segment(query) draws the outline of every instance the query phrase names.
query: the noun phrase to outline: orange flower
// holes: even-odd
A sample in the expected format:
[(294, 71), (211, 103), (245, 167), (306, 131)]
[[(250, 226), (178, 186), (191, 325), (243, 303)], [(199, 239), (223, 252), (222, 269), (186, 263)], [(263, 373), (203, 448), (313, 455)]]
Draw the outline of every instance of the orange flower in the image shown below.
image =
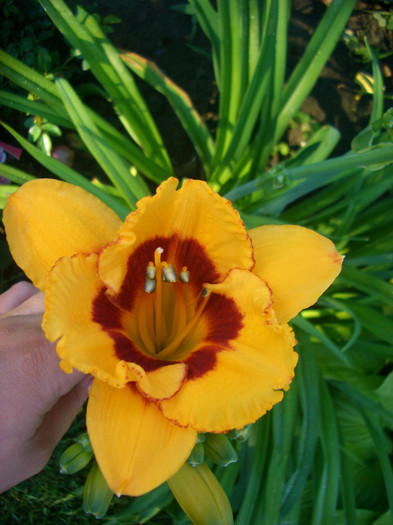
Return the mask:
[(36, 180), (27, 183), (10, 196), (4, 212), (4, 220), (10, 249), (16, 261), (45, 295), (44, 331), (49, 340), (56, 341), (63, 371), (70, 372), (75, 368), (94, 376), (87, 408), (87, 428), (97, 461), (110, 488), (117, 494), (140, 495), (155, 488), (177, 472), (193, 449), (198, 431), (221, 433), (254, 422), (282, 398), (291, 383), (297, 358), (293, 333), (287, 322), (302, 309), (313, 304), (340, 272), (341, 258), (329, 240), (310, 230), (296, 226), (262, 226), (247, 233), (237, 211), (204, 182), (188, 180), (176, 191), (178, 181), (171, 177), (159, 187), (155, 196), (142, 199), (123, 224), (103, 203), (80, 188), (56, 180)]

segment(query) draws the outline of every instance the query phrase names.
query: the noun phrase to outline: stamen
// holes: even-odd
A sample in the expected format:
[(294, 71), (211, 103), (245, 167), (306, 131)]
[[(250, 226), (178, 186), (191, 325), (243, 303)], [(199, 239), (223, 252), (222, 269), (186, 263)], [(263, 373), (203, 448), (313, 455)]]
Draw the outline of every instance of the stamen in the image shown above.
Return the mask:
[(160, 359), (168, 356), (174, 352), (180, 344), (190, 332), (192, 330), (199, 319), (207, 303), (210, 296), (210, 292), (207, 288), (203, 288), (201, 295), (202, 299), (200, 305), (196, 310), (193, 316), (189, 322), (176, 338), (169, 343), (159, 354)]
[(146, 278), (144, 287), (144, 291), (147, 293), (153, 293), (156, 287), (156, 269), (153, 263), (149, 261), (146, 271)]
[(177, 282), (177, 277), (175, 271), (173, 267), (170, 263), (164, 262), (162, 262), (163, 281), (171, 283)]
[(205, 298), (209, 296), (210, 292), (208, 288), (204, 287), (202, 290), (201, 294), (202, 298)]
[(189, 283), (190, 273), (186, 266), (183, 266), (179, 275), (179, 280), (184, 283)]
[(156, 279), (151, 279), (147, 277), (146, 278), (144, 287), (144, 291), (147, 293), (153, 293), (156, 287)]
[(146, 276), (151, 279), (155, 279), (156, 275), (156, 269), (153, 262), (150, 261), (148, 264), (146, 271)]

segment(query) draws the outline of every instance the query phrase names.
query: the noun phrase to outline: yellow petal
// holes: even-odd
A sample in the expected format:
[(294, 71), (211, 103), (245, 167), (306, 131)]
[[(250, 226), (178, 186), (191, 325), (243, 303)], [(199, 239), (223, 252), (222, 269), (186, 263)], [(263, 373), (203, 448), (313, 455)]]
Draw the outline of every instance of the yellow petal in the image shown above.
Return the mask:
[[(233, 208), (230, 202), (216, 194), (204, 181), (187, 180), (180, 189), (176, 191), (178, 181), (172, 177), (160, 185), (155, 196), (143, 198), (138, 204), (138, 209), (130, 214), (119, 231), (118, 241), (107, 247), (100, 258), (100, 277), (116, 293), (120, 290), (129, 269), (128, 263), (131, 257), (140, 259), (144, 272), (149, 261), (153, 260), (155, 248), (164, 247), (163, 260), (179, 264), (175, 269), (178, 274), (183, 266), (196, 265), (196, 261), (206, 261), (202, 265), (205, 280), (210, 282), (222, 279), (232, 267), (250, 269), (254, 264), (250, 240), (238, 213)], [(191, 282), (198, 272), (197, 268), (190, 275)]]
[[(161, 409), (166, 417), (180, 425), (194, 428), (201, 432), (224, 432), (230, 429), (239, 428), (254, 422), (284, 397), (282, 391), (289, 388), (297, 361), (297, 355), (293, 350), (296, 341), (289, 326), (278, 324), (271, 308), (271, 292), (263, 281), (253, 273), (241, 270), (233, 270), (222, 284), (206, 285), (211, 291), (214, 308), (209, 312), (209, 302), (206, 307), (204, 314), (211, 328), (204, 342), (184, 361), (189, 367), (188, 379), (177, 394), (170, 399), (160, 402)], [(215, 294), (225, 297), (228, 302), (228, 307), (222, 301), (221, 309), (216, 307), (220, 304), (214, 299)], [(231, 339), (226, 339), (230, 329)]]
[(172, 365), (164, 366), (153, 371), (146, 373), (138, 382), (137, 387), (146, 398), (154, 400), (161, 400), (168, 399), (177, 393), (187, 378), (187, 366), (183, 363), (177, 363)]
[(117, 495), (123, 494), (137, 496), (152, 490), (174, 475), (187, 459), (195, 443), (197, 434), (194, 430), (185, 429), (175, 426), (166, 419), (155, 405), (146, 399), (130, 386), (120, 389), (115, 389), (95, 379), (90, 390), (87, 412), (87, 428), (96, 459), (110, 488)]
[(98, 199), (81, 188), (57, 180), (45, 179), (37, 179), (26, 183), (8, 198), (3, 216), (8, 242), (14, 259), (36, 286), (42, 290), (45, 288), (45, 280), (49, 271), (58, 259), (63, 256), (70, 256), (78, 252), (87, 253), (97, 251), (100, 247), (113, 239), (121, 222), (115, 213)]
[(67, 257), (60, 259), (49, 274), (45, 300), (46, 309), (43, 320), (43, 328), (48, 339), (54, 341), (61, 338), (57, 346), (57, 351), (62, 361), (61, 365), (64, 371), (72, 372), (72, 366), (85, 373), (90, 373), (114, 386), (122, 386), (129, 380), (135, 380), (138, 376), (135, 372), (140, 372), (139, 376), (144, 374), (142, 369), (131, 370), (124, 361), (117, 358), (114, 349), (114, 341), (107, 332), (103, 330), (99, 324), (93, 321), (93, 306), (95, 298), (99, 295), (102, 289), (102, 284), (98, 279), (96, 270), (97, 260), (97, 254), (86, 255), (79, 254), (71, 258)]
[(254, 248), (254, 253), (256, 264), (253, 271), (268, 283), (273, 292), (274, 306), (278, 319), (282, 322), (287, 322), (298, 314), (301, 310), (314, 304), (320, 296), (331, 284), (341, 271), (342, 259), (334, 245), (330, 240), (311, 230), (303, 227), (292, 225), (271, 225), (255, 228), (249, 231)]

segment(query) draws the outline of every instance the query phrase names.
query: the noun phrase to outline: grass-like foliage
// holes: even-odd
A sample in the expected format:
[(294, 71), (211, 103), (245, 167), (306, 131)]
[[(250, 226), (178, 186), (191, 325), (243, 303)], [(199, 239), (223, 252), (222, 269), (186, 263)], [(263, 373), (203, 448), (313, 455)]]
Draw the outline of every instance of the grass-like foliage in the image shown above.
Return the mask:
[[(393, 320), (393, 204), (393, 112), (385, 109), (382, 76), (371, 49), (367, 48), (372, 63), (374, 82), (374, 104), (368, 127), (353, 140), (351, 150), (339, 157), (329, 158), (339, 138), (339, 132), (330, 126), (321, 127), (298, 153), (272, 168), (269, 162), (273, 151), (310, 92), (343, 31), (354, 6), (355, 0), (333, 0), (315, 31), (297, 67), (286, 77), (287, 29), (290, 13), (290, 0), (217, 0), (188, 0), (188, 11), (193, 14), (211, 43), (211, 53), (219, 94), (218, 127), (213, 137), (186, 93), (151, 62), (131, 52), (119, 51), (112, 45), (94, 17), (80, 8), (75, 16), (62, 0), (38, 0), (72, 49), (78, 49), (96, 80), (106, 104), (112, 105), (121, 126), (115, 127), (96, 112), (83, 97), (83, 85), (73, 86), (64, 78), (50, 79), (0, 50), (0, 74), (35, 97), (28, 98), (17, 90), (0, 90), (0, 103), (24, 114), (38, 115), (63, 129), (73, 130), (109, 179), (98, 184), (44, 153), (6, 123), (2, 124), (26, 151), (57, 177), (87, 189), (124, 217), (140, 198), (173, 173), (172, 164), (154, 120), (135, 82), (135, 74), (167, 98), (194, 146), (210, 186), (233, 202), (248, 227), (271, 223), (289, 223), (307, 226), (331, 238), (346, 257), (341, 276), (316, 305), (293, 320), (300, 358), (295, 379), (283, 401), (253, 426), (249, 440), (236, 443), (239, 462), (216, 468), (215, 473), (231, 500), (236, 525), (263, 524), (318, 524), (381, 525), (393, 522), (393, 472), (391, 463), (393, 419)], [(147, 523), (155, 513), (152, 523), (180, 522), (182, 518), (166, 485), (136, 500), (108, 523)], [(41, 504), (37, 491), (44, 490), (39, 481), (30, 481), (33, 487), (28, 494), (21, 489), (14, 489), (0, 501), (8, 524), (20, 512), (14, 502), (19, 498)], [(69, 488), (63, 481), (52, 507), (63, 497), (56, 523), (84, 522), (63, 506), (75, 489), (71, 476)], [(14, 183), (0, 188), (0, 200), (32, 176), (3, 163), (0, 174)], [(14, 522), (30, 523), (28, 510)], [(44, 473), (40, 479), (52, 483), (53, 475)]]

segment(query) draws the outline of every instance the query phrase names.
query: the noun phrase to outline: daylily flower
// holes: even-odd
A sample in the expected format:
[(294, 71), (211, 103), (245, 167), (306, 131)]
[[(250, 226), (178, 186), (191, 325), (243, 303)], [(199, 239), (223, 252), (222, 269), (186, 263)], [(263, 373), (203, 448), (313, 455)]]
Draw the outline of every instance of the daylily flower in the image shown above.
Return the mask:
[(297, 361), (294, 335), (287, 322), (301, 310), (313, 304), (339, 273), (342, 259), (331, 241), (312, 231), (298, 226), (262, 226), (246, 232), (239, 215), (228, 201), (213, 192), (205, 182), (188, 180), (177, 190), (178, 180), (171, 178), (160, 185), (155, 196), (142, 199), (124, 223), (100, 201), (80, 188), (59, 181), (44, 179), (28, 182), (10, 196), (4, 211), (4, 219), (9, 245), (14, 258), (34, 284), (45, 293), (44, 331), (49, 340), (56, 341), (62, 369), (69, 373), (74, 368), (94, 376), (87, 408), (87, 427), (96, 459), (110, 488), (117, 494), (140, 495), (155, 488), (177, 472), (187, 459), (195, 443), (198, 432), (223, 433), (253, 423), (283, 398), (283, 392), (289, 388)]

